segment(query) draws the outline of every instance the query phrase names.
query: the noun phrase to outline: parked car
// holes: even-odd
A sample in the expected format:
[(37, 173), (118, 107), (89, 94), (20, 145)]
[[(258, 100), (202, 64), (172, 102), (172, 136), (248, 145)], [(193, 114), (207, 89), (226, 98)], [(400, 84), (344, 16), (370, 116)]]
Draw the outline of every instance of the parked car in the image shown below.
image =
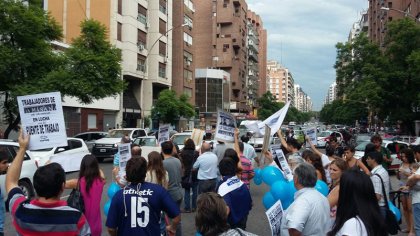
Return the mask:
[[(409, 144), (405, 142), (392, 140), (383, 140), (382, 142), (382, 146), (387, 148), (390, 152), (391, 154), (392, 162), (390, 166), (389, 165), (389, 170), (396, 170), (400, 167), (401, 161), (399, 155), (399, 151), (409, 146)], [(356, 147), (355, 158), (360, 159), (364, 154), (364, 150), (366, 146), (371, 141), (367, 141), (363, 142), (357, 146)]]
[(157, 140), (155, 136), (149, 136), (145, 137), (139, 137), (135, 139), (134, 139), (133, 143), (138, 145), (141, 147), (142, 151), (141, 150), (141, 155), (147, 159), (149, 153), (153, 151), (161, 152), (161, 147), (158, 145)]
[(139, 128), (125, 128), (121, 129), (114, 129), (109, 131), (107, 135), (103, 139), (96, 140), (92, 148), (92, 154), (94, 154), (100, 163), (106, 158), (113, 158), (114, 154), (118, 152), (118, 144), (125, 135), (129, 135), (128, 136), (132, 142), (136, 137), (142, 137), (147, 136), (146, 130)]
[(357, 146), (362, 143), (368, 141), (370, 141), (371, 137), (371, 135), (367, 134), (358, 134), (356, 137), (356, 146)]
[(108, 133), (106, 132), (96, 131), (98, 132), (88, 132), (80, 133), (74, 136), (74, 138), (79, 138), (83, 140), (86, 144), (90, 153), (92, 150), (92, 148), (96, 140), (100, 139), (105, 137)]
[(333, 131), (325, 130), (327, 131), (323, 131), (317, 135), (317, 147), (320, 147), (325, 148), (326, 146), (327, 141), (329, 137)]
[[(21, 174), (18, 182), (18, 186), (22, 189), (25, 195), (29, 198), (35, 197), (35, 191), (33, 185), (33, 176), (38, 167), (34, 157), (30, 151), (26, 151), (24, 158), (23, 164), (22, 165)], [(10, 140), (0, 139), (0, 149), (3, 149), (8, 155), (8, 163), (10, 164), (14, 159), (19, 149), (19, 144)], [(5, 192), (6, 193), (5, 187), (5, 183), (6, 173), (2, 173), (0, 176), (0, 183), (1, 191), (6, 200)]]
[(177, 133), (171, 136), (171, 140), (172, 140), (174, 144), (178, 145), (179, 149), (181, 150), (184, 146), (184, 141), (189, 138), (191, 138), (192, 132), (185, 132), (181, 133)]
[(31, 151), (33, 155), (39, 166), (42, 166), (48, 163), (54, 162), (60, 164), (63, 168), (65, 172), (79, 171), (81, 162), (84, 156), (90, 153), (85, 143), (82, 139), (74, 138), (68, 138), (67, 142), (67, 146), (63, 146), (36, 150)]

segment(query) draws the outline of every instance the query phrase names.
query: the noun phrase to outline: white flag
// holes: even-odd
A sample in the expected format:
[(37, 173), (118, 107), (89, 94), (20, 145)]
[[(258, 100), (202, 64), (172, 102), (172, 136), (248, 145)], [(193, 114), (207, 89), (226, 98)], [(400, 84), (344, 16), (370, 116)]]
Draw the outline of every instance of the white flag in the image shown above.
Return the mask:
[(284, 120), (288, 110), (290, 103), (290, 101), (288, 101), (284, 107), (272, 115), (262, 122), (258, 124), (259, 132), (263, 135), (264, 135), (265, 129), (265, 125), (269, 126), (271, 129), (271, 136), (275, 134), (280, 128)]

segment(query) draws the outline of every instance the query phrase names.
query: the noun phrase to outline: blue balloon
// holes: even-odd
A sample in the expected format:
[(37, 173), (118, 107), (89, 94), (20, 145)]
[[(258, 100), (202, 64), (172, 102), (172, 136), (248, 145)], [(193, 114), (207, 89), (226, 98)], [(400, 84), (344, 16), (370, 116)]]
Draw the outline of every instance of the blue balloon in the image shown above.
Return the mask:
[(291, 197), (290, 199), (289, 188), (287, 182), (283, 181), (277, 181), (271, 185), (271, 193), (276, 200), (280, 200), (282, 203), (283, 204), (287, 202), (292, 201)]
[(108, 200), (104, 205), (104, 213), (107, 217), (111, 203), (111, 200)]
[(262, 171), (262, 180), (267, 184), (271, 186), (274, 182), (281, 180), (283, 180), (284, 182), (285, 179), (283, 175), (279, 169), (275, 167), (271, 166), (266, 166)]
[(388, 201), (388, 204), (390, 209), (396, 217), (397, 221), (400, 221), (401, 219), (401, 213), (399, 209), (390, 201)]
[(263, 204), (266, 209), (268, 209), (272, 206), (273, 206), (276, 201), (271, 193), (272, 192), (266, 192), (263, 197), (262, 200)]
[(254, 179), (254, 183), (257, 185), (260, 185), (262, 182), (262, 177), (260, 176), (254, 176), (253, 181)]
[(263, 178), (262, 177), (262, 170), (259, 168), (255, 168), (254, 171), (254, 178), (257, 177)]
[(283, 203), (282, 201), (282, 207), (285, 211), (292, 203), (292, 201), (287, 201)]
[(117, 183), (113, 182), (112, 182), (109, 187), (107, 192), (109, 199), (112, 199), (116, 192), (117, 192), (121, 189)]
[(318, 180), (317, 181), (315, 187), (315, 189), (319, 191), (319, 192), (325, 196), (327, 196), (329, 192), (329, 190), (328, 186), (324, 181)]

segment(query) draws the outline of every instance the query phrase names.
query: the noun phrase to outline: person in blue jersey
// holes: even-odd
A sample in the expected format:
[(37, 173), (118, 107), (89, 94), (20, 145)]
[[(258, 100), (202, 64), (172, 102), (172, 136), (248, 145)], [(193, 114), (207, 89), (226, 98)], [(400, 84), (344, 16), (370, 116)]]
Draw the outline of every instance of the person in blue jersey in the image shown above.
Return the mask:
[(222, 196), (226, 203), (229, 208), (228, 223), (232, 229), (239, 228), (245, 230), (247, 221), (248, 215), (252, 207), (252, 199), (249, 190), (245, 184), (236, 176), (236, 163), (230, 158), (223, 158), (219, 164), (219, 170), (222, 177), (222, 182), (219, 187), (217, 193)]
[(172, 219), (172, 223), (167, 226), (167, 232), (174, 234), (181, 219), (179, 207), (172, 199), (168, 192), (162, 186), (144, 181), (147, 170), (147, 162), (144, 157), (132, 157), (128, 162), (126, 168), (126, 180), (130, 183), (115, 194), (112, 200), (109, 210), (106, 225), (111, 236), (118, 235), (118, 236), (131, 235), (149, 235), (151, 236), (160, 235), (160, 212), (163, 211)]

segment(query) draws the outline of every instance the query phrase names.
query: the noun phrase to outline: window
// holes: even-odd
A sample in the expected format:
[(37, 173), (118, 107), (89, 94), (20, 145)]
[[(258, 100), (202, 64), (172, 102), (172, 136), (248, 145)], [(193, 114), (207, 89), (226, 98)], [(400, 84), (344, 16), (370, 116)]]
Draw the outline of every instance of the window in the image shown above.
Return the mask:
[(88, 129), (96, 129), (97, 127), (97, 115), (95, 114), (88, 114)]
[(163, 34), (164, 36), (166, 33), (166, 22), (164, 20), (160, 19), (159, 20), (159, 33)]
[(186, 51), (184, 51), (184, 63), (188, 66), (190, 66), (192, 62), (193, 58), (192, 54)]
[(140, 30), (138, 30), (138, 38), (137, 43), (140, 48), (140, 44), (141, 45), (145, 48), (147, 44), (147, 36), (146, 32), (144, 32)]
[(223, 44), (223, 52), (227, 52), (227, 51), (229, 48), (229, 44)]
[(193, 79), (192, 76), (193, 78), (192, 74), (192, 71), (186, 70), (184, 68), (184, 83), (189, 84), (191, 84)]
[(122, 15), (122, 0), (118, 0), (118, 14)]
[(192, 1), (190, 0), (184, 0), (185, 7), (186, 5), (190, 10), (194, 12), (195, 11), (193, 5)]
[(161, 41), (159, 41), (159, 55), (163, 56), (164, 58), (166, 55), (166, 43), (165, 43)]
[(166, 8), (167, 3), (166, 0), (159, 0), (159, 9), (162, 13), (166, 14), (167, 13)]
[(117, 25), (117, 39), (118, 41), (122, 41), (122, 24), (118, 22)]
[(146, 66), (145, 64), (146, 58), (145, 56), (138, 54), (137, 55), (137, 70), (140, 71), (145, 72)]
[(184, 24), (187, 24), (191, 30), (192, 26), (193, 28), (193, 22), (191, 18), (186, 15), (184, 15)]
[(164, 78), (166, 78), (166, 64), (162, 63), (159, 62), (159, 73), (158, 71), (159, 77)]
[(147, 9), (140, 5), (138, 5), (138, 14), (137, 19), (140, 23), (141, 22), (147, 26)]
[(188, 34), (184, 32), (184, 42), (188, 45), (186, 46), (191, 46), (192, 44), (192, 37)]
[(189, 88), (184, 87), (184, 89), (183, 93), (189, 97), (190, 99), (192, 96), (192, 90), (193, 89)]

